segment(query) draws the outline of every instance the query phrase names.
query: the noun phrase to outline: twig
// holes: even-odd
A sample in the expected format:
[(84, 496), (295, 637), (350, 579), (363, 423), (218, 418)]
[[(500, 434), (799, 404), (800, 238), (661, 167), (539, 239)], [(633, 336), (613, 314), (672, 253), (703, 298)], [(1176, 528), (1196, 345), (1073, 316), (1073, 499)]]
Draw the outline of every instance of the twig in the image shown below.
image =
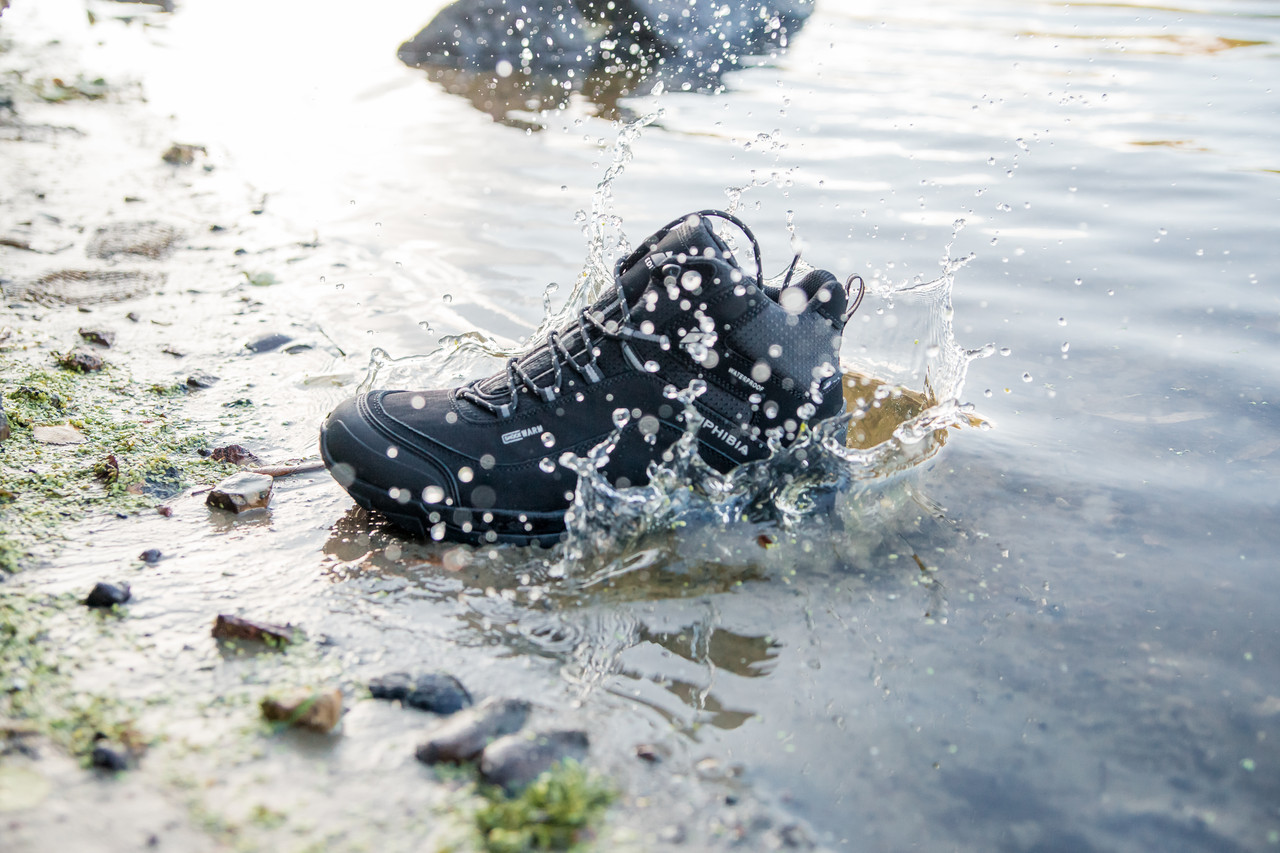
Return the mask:
[(322, 460), (307, 460), (302, 462), (286, 465), (268, 466), (249, 469), (251, 473), (265, 475), (273, 477), (281, 477), (321, 470), (325, 467)]

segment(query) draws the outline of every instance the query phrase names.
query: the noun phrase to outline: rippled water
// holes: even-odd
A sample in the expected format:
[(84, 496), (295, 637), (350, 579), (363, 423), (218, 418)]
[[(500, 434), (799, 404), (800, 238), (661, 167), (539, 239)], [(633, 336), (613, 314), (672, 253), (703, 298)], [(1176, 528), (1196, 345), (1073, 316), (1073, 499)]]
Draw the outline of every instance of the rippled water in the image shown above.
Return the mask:
[[(402, 363), (450, 385), (588, 294), (623, 243), (688, 210), (731, 205), (758, 233), (769, 273), (784, 267), (797, 243), (812, 265), (864, 276), (872, 292), (846, 336), (846, 368), (949, 407), (939, 436), (925, 423), (914, 455), (872, 483), (849, 482), (824, 512), (718, 515), (703, 506), (597, 549), (470, 549), (405, 541), (362, 514), (323, 476), (283, 483), (269, 519), (253, 524), (212, 521), (197, 499), (112, 545), (113, 521), (42, 575), (65, 589), (136, 552), (137, 535), (175, 543), (128, 622), (154, 648), (134, 663), (154, 679), (185, 679), (180, 706), (197, 708), (209, 690), (240, 694), (279, 672), (218, 659), (203, 620), (213, 606), (298, 622), (330, 639), (300, 671), (358, 678), (431, 662), (459, 673), (476, 694), (523, 694), (592, 729), (597, 760), (631, 792), (618, 821), (659, 849), (658, 828), (679, 824), (695, 844), (728, 844), (741, 796), (768, 804), (775, 830), (793, 821), (830, 849), (1264, 850), (1280, 845), (1280, 586), (1275, 557), (1280, 423), (1273, 410), (1280, 346), (1277, 52), (1280, 18), (1273, 3), (1208, 0), (1190, 5), (823, 1), (784, 55), (726, 75), (723, 92), (666, 91), (616, 100), (588, 89), (549, 111), (477, 102), (395, 62), (395, 48), (444, 4), (391, 3), (363, 13), (335, 3), (189, 3), (152, 26), (102, 24), (86, 38), (82, 61), (137, 76), (173, 136), (200, 142), (245, 184), (244, 205), (269, 198), (261, 230), (242, 229), (245, 246), (284, 280), (261, 294), (260, 318), (322, 332), (332, 343), (252, 378), (267, 404), (255, 437), (269, 456), (313, 452), (318, 419), (362, 379), (375, 346), (396, 358), (433, 352), (446, 335), (475, 343), (476, 358)], [(282, 779), (317, 760), (343, 781), (300, 806), (320, 828), (360, 825), (334, 801), (402, 812), (439, 803), (416, 783), (411, 733), (366, 701), (355, 706), (339, 748), (320, 757), (270, 746), (266, 758), (238, 757), (211, 795), (230, 814), (260, 795), (253, 778)], [(207, 732), (235, 732), (244, 717), (203, 709)], [(669, 761), (639, 768), (631, 748), (658, 742)], [(622, 135), (630, 160), (597, 197)], [(399, 825), (379, 841), (408, 849), (422, 837)], [(84, 29), (76, 3), (63, 8), (65, 39)], [(317, 252), (286, 250), (278, 233), (321, 242)]]

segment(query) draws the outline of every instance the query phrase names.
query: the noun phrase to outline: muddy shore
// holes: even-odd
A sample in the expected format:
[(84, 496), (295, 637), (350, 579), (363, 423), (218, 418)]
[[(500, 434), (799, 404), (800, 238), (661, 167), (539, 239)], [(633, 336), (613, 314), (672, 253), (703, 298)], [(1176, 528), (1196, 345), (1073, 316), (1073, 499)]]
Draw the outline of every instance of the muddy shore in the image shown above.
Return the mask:
[[(104, 78), (66, 45), (12, 28), (12, 12), (0, 24), (0, 280), (0, 382), (11, 432), (0, 447), (5, 474), (0, 533), (6, 559), (4, 629), (12, 655), (0, 746), (0, 839), (5, 850), (74, 849), (470, 849), (478, 844), (473, 816), (486, 802), (471, 771), (445, 772), (416, 763), (413, 748), (434, 725), (431, 715), (374, 700), (366, 687), (370, 678), (394, 669), (448, 669), (479, 697), (506, 695), (513, 671), (543, 725), (585, 725), (592, 744), (588, 768), (616, 794), (605, 820), (581, 836), (609, 849), (813, 848), (804, 826), (739, 780), (740, 768), (699, 754), (694, 744), (658, 727), (583, 718), (575, 692), (548, 657), (496, 660), (472, 639), (430, 622), (432, 609), (464, 621), (479, 618), (513, 588), (498, 555), (405, 542), (355, 510), (325, 472), (309, 469), (319, 417), (361, 377), (369, 346), (363, 328), (329, 328), (324, 314), (306, 309), (316, 281), (354, 275), (350, 250), (335, 261), (323, 234), (304, 233), (273, 210), (270, 195), (240, 173), (223, 139), (181, 137), (173, 117), (157, 114), (138, 80)], [(283, 728), (262, 719), (257, 707), (270, 693), (335, 685), (345, 698), (342, 725), (327, 734)], [(210, 488), (240, 468), (298, 465), (304, 470), (277, 478), (269, 509), (238, 514), (207, 505)], [(300, 640), (283, 651), (220, 641), (210, 630), (223, 612), (298, 625)], [(365, 600), (406, 590), (424, 601), (426, 626), (372, 624), (360, 617)], [(97, 581), (129, 586), (130, 600), (101, 612), (81, 603)], [(407, 649), (370, 656), (357, 651), (395, 642), (413, 630)], [(69, 443), (37, 438), (37, 426), (70, 429)]]

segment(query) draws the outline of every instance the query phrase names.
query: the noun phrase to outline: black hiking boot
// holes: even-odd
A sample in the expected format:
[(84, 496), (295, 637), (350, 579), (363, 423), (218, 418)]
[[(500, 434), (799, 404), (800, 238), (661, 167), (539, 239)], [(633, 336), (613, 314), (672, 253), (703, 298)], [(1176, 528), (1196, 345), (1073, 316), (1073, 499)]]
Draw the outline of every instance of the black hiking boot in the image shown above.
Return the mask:
[[(393, 523), (420, 537), (468, 542), (554, 543), (565, 530), (564, 516), (574, 494), (578, 474), (556, 462), (565, 451), (582, 457), (625, 422), (603, 474), (619, 486), (646, 484), (649, 463), (662, 458), (683, 431), (683, 406), (673, 395), (699, 378), (707, 385), (695, 404), (705, 419), (698, 434), (698, 455), (719, 472), (767, 456), (770, 435), (787, 445), (810, 424), (844, 412), (839, 355), (842, 330), (861, 297), (861, 280), (853, 276), (843, 287), (831, 273), (812, 269), (791, 283), (795, 262), (781, 288), (764, 284), (758, 244), (748, 228), (730, 214), (706, 210), (672, 222), (616, 263), (614, 289), (495, 375), (455, 389), (374, 391), (340, 403), (321, 428), (320, 445), (325, 464), (361, 507), (380, 511)], [(712, 226), (711, 216), (741, 228), (756, 255), (756, 278), (747, 276)]]

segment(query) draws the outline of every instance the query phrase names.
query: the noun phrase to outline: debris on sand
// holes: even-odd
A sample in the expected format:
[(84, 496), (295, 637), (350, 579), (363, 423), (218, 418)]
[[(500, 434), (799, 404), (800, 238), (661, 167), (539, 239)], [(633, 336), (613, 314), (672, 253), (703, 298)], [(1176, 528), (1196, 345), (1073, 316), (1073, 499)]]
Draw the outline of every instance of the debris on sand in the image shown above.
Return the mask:
[(218, 614), (211, 635), (218, 640), (231, 641), (239, 640), (244, 641), (259, 642), (276, 647), (293, 643), (300, 632), (289, 624), (282, 625), (273, 623), (261, 622), (227, 614)]
[(240, 513), (267, 507), (272, 494), (273, 478), (263, 474), (242, 471), (223, 480), (210, 492), (206, 500), (208, 505), (236, 513)]
[(33, 426), (32, 437), (38, 443), (53, 445), (63, 445), (82, 444), (86, 442), (87, 438), (73, 426), (68, 424), (60, 425)]
[(260, 707), (265, 719), (292, 727), (304, 728), (321, 733), (329, 733), (341, 720), (343, 697), (340, 689), (334, 687), (317, 691), (299, 690), (282, 697), (269, 697), (262, 700)]

